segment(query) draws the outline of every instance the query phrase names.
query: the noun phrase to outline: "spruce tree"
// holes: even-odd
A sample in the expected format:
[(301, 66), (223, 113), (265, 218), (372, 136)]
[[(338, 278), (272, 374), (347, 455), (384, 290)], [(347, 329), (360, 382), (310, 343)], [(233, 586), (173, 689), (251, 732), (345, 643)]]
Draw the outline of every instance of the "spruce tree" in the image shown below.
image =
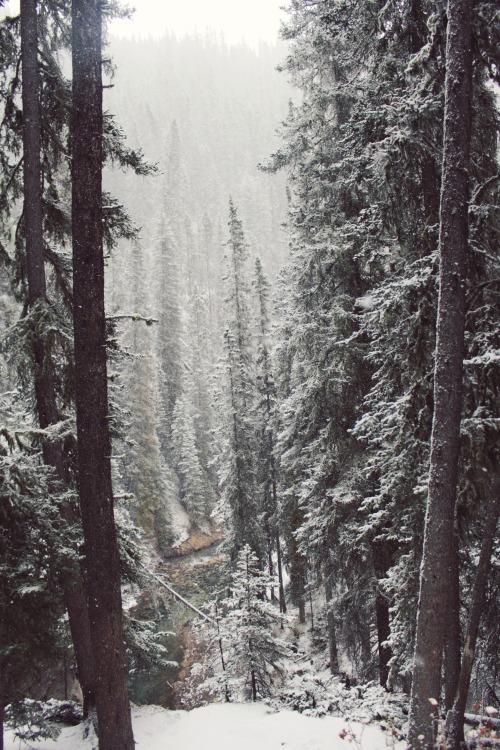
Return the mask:
[[(41, 118), (40, 83), (38, 53), (38, 28), (37, 3), (33, 0), (24, 0), (21, 4), (21, 49), (22, 71), (23, 137), (23, 223), (25, 242), (27, 289), (27, 300), (32, 334), (34, 388), (39, 426), (43, 430), (60, 422), (56, 389), (56, 376), (50, 339), (46, 332), (47, 323), (52, 318), (52, 325), (57, 324), (57, 315), (50, 310), (51, 306), (48, 300), (44, 258), (41, 151)], [(74, 565), (63, 578), (66, 603), (84, 699), (84, 709), (86, 713), (95, 704), (94, 689), (94, 674), (91, 650), (89, 618), (83, 572)], [(44, 462), (53, 469), (55, 482), (62, 486), (66, 485), (66, 467), (61, 443), (46, 441), (43, 447)], [(73, 503), (61, 507), (62, 516), (69, 522), (76, 522), (78, 516)]]
[(206, 523), (209, 513), (209, 497), (207, 483), (201, 464), (196, 444), (196, 434), (191, 402), (186, 396), (181, 396), (177, 401), (174, 409), (172, 431), (172, 449), (175, 468), (180, 478), (181, 501), (197, 527)]
[(254, 416), (255, 400), (255, 365), (252, 336), (250, 294), (246, 263), (248, 252), (241, 222), (238, 218), (234, 203), (229, 201), (229, 240), (227, 244), (227, 289), (226, 306), (227, 326), (224, 336), (225, 340), (227, 396), (225, 408), (225, 421), (221, 426), (227, 435), (225, 453), (221, 462), (221, 480), (222, 500), (228, 510), (230, 527), (228, 541), (231, 559), (234, 565), (239, 551), (248, 543), (262, 561), (264, 553), (263, 537), (259, 521), (260, 508), (257, 495), (255, 458), (256, 442), (256, 429)]
[(256, 554), (246, 543), (238, 553), (228, 589), (228, 595), (217, 602), (215, 613), (216, 621), (216, 634), (212, 625), (203, 627), (211, 635), (211, 643), (205, 657), (205, 667), (208, 673), (201, 689), (207, 689), (217, 695), (223, 695), (228, 699), (248, 699), (255, 701), (272, 695), (276, 682), (280, 680), (282, 671), (282, 660), (291, 654), (287, 644), (274, 633), (281, 619), (279, 611), (269, 600), (270, 594), (277, 581), (262, 570), (261, 564)]
[[(284, 317), (280, 385), (280, 467), (284, 498), (290, 497), (298, 511), (298, 527), (293, 534), (312, 563), (327, 561), (338, 610), (349, 624), (345, 634), (356, 633), (365, 656), (364, 674), (371, 673), (370, 639), (376, 634), (380, 644), (379, 669), (381, 680), (399, 677), (408, 685), (414, 637), (432, 411), (432, 382), (437, 294), (437, 239), (444, 83), (443, 13), (433, 15), (427, 3), (410, 3), (378, 13), (370, 6), (293, 2), (284, 35), (293, 42), (285, 67), (305, 95), (302, 104), (291, 108), (285, 127), (285, 144), (273, 157), (271, 168), (290, 167), (290, 221), (292, 256), (287, 275), (289, 305)], [(479, 56), (474, 92), (473, 183), (482, 207), (472, 210), (473, 248), (467, 273), (479, 294), (490, 287), (494, 263), (490, 251), (498, 227), (490, 212), (497, 158), (491, 143), (495, 107), (485, 88), (486, 73)], [(467, 412), (458, 518), (472, 529), (476, 526), (466, 507), (473, 497), (482, 504), (487, 490), (474, 455), (481, 455), (482, 466), (490, 466), (492, 457), (479, 433), (492, 427), (485, 384), (492, 375), (479, 353), (465, 380)], [(494, 316), (490, 298), (479, 312), (479, 298), (471, 294), (466, 340), (471, 352), (489, 349), (487, 330)], [(456, 674), (458, 607), (454, 602), (449, 627), (452, 659), (446, 659), (448, 675)], [(491, 55), (490, 40), (479, 15), (475, 18), (476, 40)], [(477, 409), (486, 417), (473, 430), (471, 420)], [(490, 217), (487, 223), (475, 221), (481, 210)], [(387, 641), (393, 653), (382, 650)]]
[[(55, 492), (49, 468), (44, 464), (36, 438), (25, 433), (22, 438), (16, 431), (16, 425), (22, 416), (29, 420), (29, 414), (22, 415), (19, 410), (20, 394), (11, 394), (9, 399), (2, 397), (0, 404), (2, 424), (0, 430), (0, 746), (3, 747), (3, 726), (6, 706), (10, 704), (15, 706), (31, 695), (41, 675), (61, 656), (64, 607), (60, 584), (61, 568), (68, 560), (63, 548), (73, 537), (75, 529), (62, 521), (58, 505), (66, 500)], [(31, 450), (27, 453), (26, 445), (29, 441)]]
[(72, 137), (72, 212), (75, 369), (75, 389), (78, 453), (78, 481), (88, 578), (92, 648), (96, 674), (95, 681), (99, 744), (102, 750), (118, 747), (132, 750), (134, 745), (127, 689), (123, 638), (119, 556), (113, 510), (113, 495), (111, 475), (111, 449), (107, 384), (102, 205), (103, 121), (102, 98), (102, 4), (95, 0), (74, 0), (72, 7), (72, 42), (73, 90), (71, 132)]
[(256, 378), (258, 398), (257, 412), (258, 426), (258, 465), (257, 480), (260, 487), (261, 497), (260, 504), (262, 511), (267, 547), (269, 574), (274, 575), (274, 554), (276, 554), (277, 575), (279, 584), (278, 597), (281, 612), (287, 612), (284, 591), (279, 516), (277, 461), (275, 456), (276, 404), (276, 389), (273, 376), (270, 347), (269, 292), (269, 283), (265, 275), (260, 258), (256, 258), (254, 284), (257, 301), (257, 371)]
[(454, 532), (460, 438), (466, 297), (466, 274), (468, 247), (468, 226), (469, 170), (471, 134), (472, 75), (472, 4), (467, 0), (449, 0), (447, 10), (446, 81), (444, 119), (444, 137), (439, 241), (440, 263), (439, 294), (434, 381), (434, 405), (431, 441), (429, 482), (421, 574), (409, 723), (409, 740), (414, 748), (434, 745), (436, 709), (440, 701), (442, 658), (449, 620), (450, 592), (458, 583), (458, 556), (449, 553), (456, 545)]

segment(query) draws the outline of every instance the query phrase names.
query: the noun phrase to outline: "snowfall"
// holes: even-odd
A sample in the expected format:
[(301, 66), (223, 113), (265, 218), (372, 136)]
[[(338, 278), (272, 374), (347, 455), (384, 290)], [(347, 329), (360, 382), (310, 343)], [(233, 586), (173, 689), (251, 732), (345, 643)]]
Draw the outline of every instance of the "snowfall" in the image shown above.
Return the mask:
[[(213, 704), (189, 711), (169, 710), (154, 706), (133, 707), (133, 722), (136, 746), (140, 750), (165, 750), (169, 748), (180, 750), (350, 750), (383, 750), (387, 748), (402, 750), (406, 745), (375, 725), (364, 725), (333, 716), (309, 717), (294, 711), (273, 711), (262, 703), (246, 704)], [(85, 736), (85, 724), (64, 728), (57, 739), (24, 743), (14, 737), (12, 731), (6, 731), (5, 750), (24, 750), (30, 748), (38, 750), (91, 750), (97, 746), (96, 736)]]

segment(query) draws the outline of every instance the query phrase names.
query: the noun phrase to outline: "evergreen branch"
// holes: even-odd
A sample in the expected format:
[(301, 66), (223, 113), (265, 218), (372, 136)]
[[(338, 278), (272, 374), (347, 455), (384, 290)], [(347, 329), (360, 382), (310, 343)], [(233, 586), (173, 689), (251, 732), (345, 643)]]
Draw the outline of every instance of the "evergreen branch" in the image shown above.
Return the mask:
[(144, 321), (148, 327), (155, 323), (159, 323), (159, 319), (151, 317), (144, 317), (137, 313), (132, 313), (128, 314), (124, 313), (120, 313), (112, 315), (107, 315), (106, 318), (107, 321), (120, 320), (127, 319), (135, 321)]
[(469, 206), (472, 206), (476, 204), (479, 198), (489, 186), (499, 180), (500, 176), (500, 173), (496, 173), (498, 174), (492, 176), (488, 179), (481, 185), (477, 188), (471, 198)]
[(13, 168), (8, 180), (0, 196), (0, 205), (3, 205), (7, 200), (7, 195), (10, 188), (19, 169), (23, 163), (24, 157), (21, 157), (17, 164)]

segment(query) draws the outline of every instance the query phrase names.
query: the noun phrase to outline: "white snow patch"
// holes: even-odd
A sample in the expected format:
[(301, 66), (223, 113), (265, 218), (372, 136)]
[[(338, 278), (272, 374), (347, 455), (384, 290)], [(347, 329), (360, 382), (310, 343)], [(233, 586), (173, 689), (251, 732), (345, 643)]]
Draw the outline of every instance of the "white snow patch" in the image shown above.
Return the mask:
[[(347, 750), (350, 746), (358, 750), (383, 750), (388, 747), (402, 750), (404, 743), (396, 741), (378, 727), (346, 722), (343, 718), (329, 716), (318, 718), (307, 717), (296, 712), (288, 711), (273, 712), (262, 703), (248, 704), (214, 704), (189, 711), (171, 711), (155, 706), (133, 707), (133, 723), (137, 750), (164, 750), (169, 747), (178, 750), (280, 750)], [(91, 750), (93, 743), (91, 737), (83, 738), (84, 725), (64, 728), (57, 740), (36, 741), (37, 750)], [(6, 731), (5, 750), (23, 750), (29, 746), (13, 738), (13, 731)]]

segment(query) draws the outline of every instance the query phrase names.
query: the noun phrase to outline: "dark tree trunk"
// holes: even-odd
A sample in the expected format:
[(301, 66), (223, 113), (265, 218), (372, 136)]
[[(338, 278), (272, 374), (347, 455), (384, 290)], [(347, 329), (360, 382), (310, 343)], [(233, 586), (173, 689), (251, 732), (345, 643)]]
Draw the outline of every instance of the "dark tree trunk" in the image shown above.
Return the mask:
[[(273, 503), (275, 531), (275, 543), (277, 554), (277, 564), (279, 595), (279, 604), (281, 613), (286, 613), (286, 605), (284, 589), (282, 563), (281, 544), (280, 535), (278, 525), (278, 500), (276, 474), (276, 464), (274, 456), (274, 445), (271, 433), (269, 450), (271, 451), (271, 480)], [(270, 405), (268, 400), (268, 415), (270, 415)]]
[(459, 569), (459, 543), (458, 532), (455, 528), (453, 538), (453, 547), (449, 550), (450, 562), (450, 586), (448, 594), (448, 623), (446, 632), (443, 663), (444, 671), (444, 707), (446, 713), (452, 707), (458, 683), (461, 665), (461, 642), (460, 619), (460, 592)]
[(252, 670), (251, 673), (252, 694), (252, 699), (254, 702), (257, 701), (257, 690), (256, 679), (255, 670)]
[(286, 614), (287, 610), (284, 590), (283, 571), (282, 563), (281, 544), (279, 530), (276, 530), (276, 538), (277, 560), (278, 575), (279, 587), (279, 598), (280, 612)]
[(376, 597), (375, 606), (377, 634), (379, 669), (379, 682), (382, 687), (387, 687), (387, 683), (389, 675), (389, 661), (392, 655), (391, 649), (386, 643), (390, 635), (390, 623), (389, 602), (385, 596), (379, 592)]
[(306, 574), (305, 576), (306, 565), (305, 560), (298, 551), (297, 544), (294, 539), (291, 544), (290, 559), (290, 587), (291, 599), (294, 605), (298, 607), (299, 621), (302, 625), (306, 622), (305, 596)]
[[(21, 27), (23, 134), (24, 206), (24, 227), (26, 242), (26, 264), (28, 283), (28, 310), (36, 315), (36, 309), (46, 304), (46, 281), (44, 263), (41, 164), (41, 123), (38, 60), (37, 0), (21, 0)], [(61, 577), (77, 664), (78, 674), (84, 697), (84, 712), (94, 703), (93, 690), (93, 672), (87, 599), (83, 576), (76, 570)], [(50, 352), (46, 350), (43, 336), (33, 319), (34, 379), (36, 406), (40, 428), (44, 429), (59, 422), (54, 382), (54, 370)], [(60, 444), (44, 442), (43, 453), (45, 463), (53, 468), (55, 482), (61, 484), (65, 482), (64, 460)], [(70, 507), (60, 511), (66, 521), (73, 523), (77, 521), (76, 513)]]
[(485, 515), (485, 530), (471, 600), (466, 638), (462, 662), (455, 699), (447, 720), (447, 745), (455, 750), (459, 750), (461, 742), (464, 738), (463, 725), (477, 638), (481, 615), (483, 611), (487, 580), (500, 511), (500, 481), (498, 476), (493, 483), (491, 496), (488, 508)]
[(468, 176), (470, 145), (470, 119), (472, 84), (472, 0), (448, 0), (443, 170), (440, 215), (440, 280), (434, 384), (434, 406), (428, 495), (416, 636), (412, 693), (410, 702), (409, 735), (410, 744), (415, 748), (434, 745), (437, 706), (431, 704), (430, 699), (440, 702), (441, 668), (447, 625), (448, 595), (455, 573), (449, 552), (453, 545), (462, 397), (462, 377), (464, 342), (465, 296), (468, 224)]
[(338, 657), (338, 652), (336, 632), (336, 626), (334, 613), (332, 607), (333, 594), (330, 575), (325, 575), (325, 595), (327, 607), (327, 621), (328, 643), (329, 651), (330, 673), (337, 676), (340, 672)]
[(5, 707), (7, 702), (6, 696), (5, 677), (3, 673), (3, 668), (2, 659), (0, 656), (0, 750), (4, 750), (4, 731), (5, 711)]
[(73, 110), (72, 117), (72, 221), (74, 289), (75, 387), (76, 398), (79, 490), (88, 578), (91, 635), (96, 677), (96, 701), (100, 750), (133, 750), (134, 746), (126, 679), (120, 582), (120, 564), (114, 520), (110, 457), (111, 449), (108, 408), (104, 295), (104, 268), (102, 234), (102, 140), (103, 124), (102, 101), (102, 9), (100, 0), (73, 0), (72, 11)]
[(302, 514), (296, 498), (293, 498), (289, 509), (289, 526), (287, 543), (288, 549), (288, 557), (290, 577), (290, 598), (293, 605), (297, 606), (299, 611), (299, 621), (302, 625), (306, 621), (305, 610), (305, 594), (307, 562), (304, 556), (300, 553), (298, 543), (295, 537), (295, 531), (302, 525)]
[[(390, 604), (388, 598), (382, 592), (377, 582), (377, 590), (375, 600), (375, 609), (377, 633), (379, 669), (379, 679), (381, 686), (386, 687), (389, 675), (389, 662), (392, 656), (392, 652), (390, 648), (386, 643), (390, 635)], [(372, 548), (373, 564), (378, 581), (385, 578), (391, 566), (394, 551), (393, 546), (386, 540), (382, 539), (378, 539), (372, 542)]]

